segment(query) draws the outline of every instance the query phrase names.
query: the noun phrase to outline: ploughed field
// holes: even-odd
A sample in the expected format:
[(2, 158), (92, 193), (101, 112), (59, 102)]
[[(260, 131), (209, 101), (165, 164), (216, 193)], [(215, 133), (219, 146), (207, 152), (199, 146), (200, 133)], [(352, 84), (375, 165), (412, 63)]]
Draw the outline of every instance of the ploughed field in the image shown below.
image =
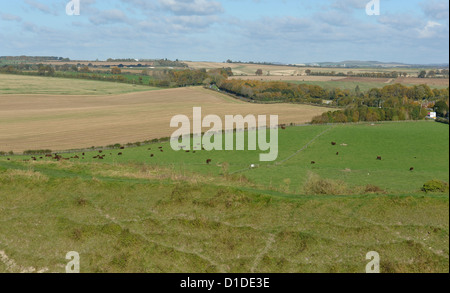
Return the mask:
[[(306, 123), (316, 116), (328, 111), (327, 108), (302, 105), (279, 104), (275, 105), (259, 105), (242, 102), (225, 95), (198, 87), (158, 90), (153, 90), (149, 87), (135, 87), (131, 85), (106, 82), (86, 81), (57, 78), (53, 79), (36, 77), (42, 84), (39, 87), (44, 94), (30, 94), (36, 91), (24, 81), (9, 84), (10, 75), (0, 75), (0, 93), (2, 81), (7, 77), (6, 81), (18, 94), (0, 94), (0, 150), (18, 152), (42, 149), (60, 150), (103, 146), (119, 143), (123, 144), (170, 136), (175, 129), (170, 127), (171, 117), (182, 113), (192, 118), (192, 107), (203, 107), (203, 116), (214, 114), (222, 117), (226, 115), (279, 115), (279, 123)], [(99, 88), (104, 86), (121, 87), (120, 91), (131, 91), (148, 89), (145, 91), (126, 93), (91, 95), (93, 88)], [(64, 93), (66, 85), (71, 87), (70, 93)], [(74, 96), (75, 88), (79, 89), (80, 94)], [(35, 77), (26, 77), (33, 83)]]

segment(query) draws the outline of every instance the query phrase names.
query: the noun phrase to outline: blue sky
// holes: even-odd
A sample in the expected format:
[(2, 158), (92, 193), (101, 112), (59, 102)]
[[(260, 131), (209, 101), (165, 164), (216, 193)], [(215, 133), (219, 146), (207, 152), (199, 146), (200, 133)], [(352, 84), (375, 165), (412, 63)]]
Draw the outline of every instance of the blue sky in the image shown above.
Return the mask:
[(297, 63), (354, 60), (369, 60), (423, 64), (449, 62), (449, 0), (380, 0), (381, 12), (380, 16), (367, 16), (365, 7), (369, 0), (148, 0), (80, 0), (81, 11), (79, 16), (67, 16), (66, 5), (70, 0), (20, 0), (12, 1), (0, 0), (0, 56), (10, 55), (59, 56), (75, 59), (138, 58), (163, 58), (198, 61), (223, 61), (228, 59), (245, 61)]

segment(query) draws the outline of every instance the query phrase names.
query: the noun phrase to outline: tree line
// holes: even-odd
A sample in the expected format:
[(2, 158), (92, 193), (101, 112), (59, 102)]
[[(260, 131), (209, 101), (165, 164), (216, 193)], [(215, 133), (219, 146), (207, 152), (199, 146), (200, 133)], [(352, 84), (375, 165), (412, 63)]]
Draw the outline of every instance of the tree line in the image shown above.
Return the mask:
[[(35, 65), (25, 64), (7, 65), (0, 67), (0, 73), (43, 76), (71, 78), (106, 81), (146, 85), (160, 87), (180, 87), (201, 85), (216, 84), (221, 82), (233, 75), (231, 68), (222, 68), (209, 70), (201, 69), (196, 70), (192, 69), (169, 69), (149, 71), (145, 69), (141, 72), (136, 74), (128, 73), (127, 76), (122, 75), (122, 70), (118, 67), (112, 67), (107, 71), (100, 71), (92, 70), (89, 66), (61, 65), (49, 65), (39, 64)], [(147, 80), (144, 84), (143, 76), (151, 76)], [(137, 76), (137, 79), (130, 77)]]

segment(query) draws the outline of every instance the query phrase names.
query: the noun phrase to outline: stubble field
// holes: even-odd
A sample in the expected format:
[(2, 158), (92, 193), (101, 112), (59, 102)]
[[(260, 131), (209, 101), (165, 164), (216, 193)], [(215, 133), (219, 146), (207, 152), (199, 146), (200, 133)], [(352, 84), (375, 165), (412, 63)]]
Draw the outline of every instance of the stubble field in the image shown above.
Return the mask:
[[(19, 152), (32, 149), (36, 150), (41, 149), (62, 150), (95, 146), (103, 146), (119, 143), (123, 144), (170, 136), (176, 129), (170, 127), (171, 117), (180, 114), (187, 115), (192, 120), (192, 107), (202, 107), (204, 117), (210, 113), (223, 117), (227, 115), (279, 115), (279, 123), (307, 123), (315, 116), (327, 111), (327, 108), (302, 105), (291, 105), (285, 104), (269, 105), (249, 104), (219, 93), (197, 87), (150, 91), (111, 95), (63, 95), (64, 86), (46, 79), (44, 84), (39, 85), (41, 89), (59, 94), (53, 95), (20, 94), (14, 95), (0, 95), (0, 150)], [(77, 80), (74, 80), (74, 87), (87, 91), (94, 86), (114, 86), (114, 83), (94, 82), (76, 84)], [(10, 84), (17, 92), (27, 93), (28, 84), (18, 82), (17, 85)], [(5, 76), (0, 75), (0, 81)], [(55, 80), (65, 82), (66, 80)], [(30, 88), (30, 92), (35, 90)]]

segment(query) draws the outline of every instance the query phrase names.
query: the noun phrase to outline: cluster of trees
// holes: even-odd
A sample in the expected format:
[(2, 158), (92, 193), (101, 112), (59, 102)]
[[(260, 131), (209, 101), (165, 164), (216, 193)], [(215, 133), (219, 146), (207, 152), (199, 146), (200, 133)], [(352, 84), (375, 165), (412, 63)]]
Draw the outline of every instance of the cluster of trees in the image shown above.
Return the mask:
[(35, 62), (54, 61), (62, 61), (66, 62), (71, 60), (68, 58), (59, 57), (51, 56), (0, 56), (0, 60), (14, 61), (25, 62)]
[(354, 108), (348, 108), (344, 110), (334, 111), (328, 112), (313, 118), (312, 124), (341, 123), (357, 122), (364, 121), (372, 122), (381, 121), (391, 121), (414, 120), (422, 120), (427, 116), (428, 110), (418, 105), (407, 105), (397, 108), (372, 108), (367, 106), (363, 106)]
[[(151, 75), (150, 82), (147, 77), (145, 83), (151, 86), (164, 87), (181, 87), (194, 85), (211, 84), (216, 84), (226, 80), (229, 76), (233, 75), (231, 68), (225, 68), (213, 69), (209, 71), (203, 69), (197, 70), (184, 69), (180, 70), (173, 69), (155, 70), (150, 71), (145, 69), (139, 74), (127, 74), (127, 76), (122, 76), (122, 70), (118, 66), (112, 67), (110, 71), (93, 71), (88, 65), (82, 65), (78, 66), (65, 64), (56, 66), (39, 64), (37, 65), (20, 65), (6, 65), (0, 68), (0, 73), (34, 75), (84, 79), (108, 81), (128, 83), (133, 83), (144, 84), (143, 76)], [(138, 78), (133, 78), (129, 76), (135, 76)]]
[(448, 69), (444, 69), (440, 70), (431, 70), (427, 72), (426, 70), (421, 70), (418, 76), (420, 78), (437, 78), (439, 77), (444, 78), (448, 78), (449, 76), (449, 70)]
[[(323, 99), (329, 99), (333, 96), (331, 93), (318, 86), (305, 84), (296, 85), (291, 83), (274, 81), (270, 82), (266, 82), (253, 80), (223, 80), (216, 85), (221, 89), (226, 92), (246, 98), (262, 102), (275, 102), (312, 103), (321, 104)], [(347, 93), (349, 96), (350, 92)]]
[(219, 89), (238, 96), (261, 102), (278, 102), (324, 104), (345, 107), (345, 110), (327, 113), (314, 119), (313, 123), (334, 123), (368, 121), (382, 121), (415, 120), (424, 119), (429, 111), (422, 106), (435, 101), (435, 109), (439, 116), (445, 117), (448, 112), (449, 89), (432, 89), (426, 85), (417, 85), (409, 87), (400, 84), (388, 85), (382, 88), (374, 88), (366, 92), (360, 91), (358, 86), (354, 91), (337, 89), (328, 90), (315, 85), (302, 84), (298, 85), (279, 81), (268, 82), (244, 80), (224, 80), (218, 84)]
[(38, 75), (43, 76), (53, 76), (55, 74), (55, 70), (53, 66), (49, 65), (47, 65), (39, 64), (38, 69)]
[(409, 87), (400, 84), (388, 85), (382, 88), (374, 88), (364, 93), (360, 90), (358, 86), (353, 91), (349, 90), (343, 90), (339, 88), (328, 90), (316, 85), (298, 84), (277, 81), (267, 82), (254, 80), (224, 80), (217, 84), (220, 89), (229, 93), (253, 100), (263, 102), (285, 102), (322, 104), (324, 100), (336, 106), (346, 106), (353, 105), (360, 106), (365, 105), (371, 107), (390, 107), (394, 108), (408, 103), (408, 101), (426, 101), (448, 100), (449, 96), (449, 89), (432, 89), (426, 85), (417, 85)]
[(206, 85), (222, 83), (224, 81), (233, 74), (231, 68), (223, 68), (219, 69), (213, 69), (207, 72), (205, 69), (193, 70), (188, 69), (184, 70), (171, 70), (155, 71), (151, 73), (153, 79), (149, 81), (151, 86), (166, 87), (179, 87), (200, 85), (204, 84)]

